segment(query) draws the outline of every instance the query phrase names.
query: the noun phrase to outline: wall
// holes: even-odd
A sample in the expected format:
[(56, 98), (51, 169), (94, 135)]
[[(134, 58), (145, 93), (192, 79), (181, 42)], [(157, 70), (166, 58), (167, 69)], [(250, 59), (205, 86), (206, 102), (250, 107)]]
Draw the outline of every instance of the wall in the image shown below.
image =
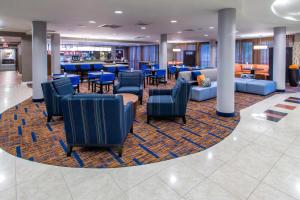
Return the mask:
[(300, 33), (299, 33), (295, 35), (295, 39), (293, 49), (293, 64), (295, 64), (300, 65)]
[(21, 64), (22, 82), (25, 82), (32, 81), (32, 40), (31, 36), (27, 36), (29, 37), (23, 37), (21, 41), (21, 52), (20, 50), (21, 58)]

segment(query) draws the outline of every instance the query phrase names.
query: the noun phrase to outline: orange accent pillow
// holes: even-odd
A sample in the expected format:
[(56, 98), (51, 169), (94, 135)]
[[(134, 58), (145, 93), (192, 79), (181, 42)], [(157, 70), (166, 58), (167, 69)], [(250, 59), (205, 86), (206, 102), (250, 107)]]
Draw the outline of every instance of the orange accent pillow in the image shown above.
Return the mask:
[(202, 74), (198, 76), (197, 77), (197, 82), (199, 86), (202, 86), (202, 82), (205, 80), (205, 76), (206, 75)]

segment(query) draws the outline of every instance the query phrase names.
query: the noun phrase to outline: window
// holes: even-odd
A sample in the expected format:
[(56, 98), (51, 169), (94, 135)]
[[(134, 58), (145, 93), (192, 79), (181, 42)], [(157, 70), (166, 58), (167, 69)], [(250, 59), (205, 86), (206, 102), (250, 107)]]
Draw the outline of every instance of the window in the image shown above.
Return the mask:
[(209, 67), (210, 65), (210, 47), (209, 43), (204, 43), (200, 45), (200, 63), (201, 67)]
[[(265, 49), (263, 50), (259, 50), (259, 64), (269, 64), (269, 49)], [(259, 45), (268, 45), (266, 46), (270, 47), (274, 44), (273, 43), (272, 41), (263, 41), (259, 43), (261, 44)]]
[(252, 52), (253, 47), (253, 43), (251, 42), (243, 42), (242, 45), (242, 63), (245, 63), (243, 64), (247, 63), (252, 64), (253, 56), (253, 50)]

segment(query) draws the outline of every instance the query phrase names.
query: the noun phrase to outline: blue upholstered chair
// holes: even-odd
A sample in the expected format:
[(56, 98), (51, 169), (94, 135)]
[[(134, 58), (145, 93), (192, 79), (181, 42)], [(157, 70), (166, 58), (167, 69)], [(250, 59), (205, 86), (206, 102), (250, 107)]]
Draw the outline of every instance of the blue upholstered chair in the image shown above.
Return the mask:
[(62, 78), (47, 82), (41, 84), (43, 92), (45, 102), (48, 116), (47, 121), (50, 122), (52, 118), (52, 116), (62, 116), (61, 99), (66, 96), (71, 96), (76, 93), (75, 92), (71, 81), (69, 78)]
[(158, 86), (160, 82), (164, 82), (166, 85), (166, 70), (164, 69), (160, 69), (156, 70), (156, 71), (155, 75), (151, 75), (149, 76), (150, 80), (150, 82), (155, 83), (156, 83), (157, 87)]
[(149, 90), (149, 98), (147, 104), (147, 123), (149, 123), (151, 118), (154, 117), (161, 118), (172, 117), (182, 117), (184, 123), (186, 123), (186, 117), (185, 119), (187, 105), (189, 98), (190, 89), (190, 85), (186, 80), (182, 78), (178, 78), (175, 85), (173, 89), (166, 89), (158, 90), (160, 89)]
[(100, 87), (100, 89), (99, 93), (103, 93), (103, 86), (106, 86), (107, 90), (107, 93), (110, 89), (110, 85), (114, 85), (115, 78), (115, 74), (113, 73), (105, 73), (96, 78), (96, 81), (94, 83), (94, 87), (93, 91), (96, 91), (96, 88), (99, 87)]
[(124, 106), (123, 101), (123, 97), (120, 95), (110, 95), (88, 94), (80, 95), (65, 97), (62, 101), (62, 105), (67, 145), (67, 156), (70, 156), (73, 147), (119, 147), (119, 156), (122, 156), (122, 146), (129, 132), (133, 132), (133, 118), (134, 120), (133, 105), (131, 101)]
[(93, 69), (95, 71), (100, 71), (105, 67), (101, 64), (94, 64)]
[(113, 90), (114, 94), (119, 93), (129, 93), (134, 94), (138, 96), (140, 101), (140, 104), (142, 104), (143, 96), (143, 75), (141, 71), (136, 71), (132, 72), (121, 72), (119, 75), (119, 80), (118, 84), (115, 85)]
[(177, 69), (175, 66), (169, 66), (168, 69), (168, 74), (169, 78), (171, 78), (176, 75)]
[(66, 65), (64, 65), (64, 71), (67, 72), (73, 73), (78, 71), (76, 67), (76, 65), (70, 64)]

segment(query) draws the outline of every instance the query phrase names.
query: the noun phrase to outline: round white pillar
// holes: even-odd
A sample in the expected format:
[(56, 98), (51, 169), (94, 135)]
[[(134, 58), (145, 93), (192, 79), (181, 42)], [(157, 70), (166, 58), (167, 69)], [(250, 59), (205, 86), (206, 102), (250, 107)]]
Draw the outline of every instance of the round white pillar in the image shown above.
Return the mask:
[(60, 34), (56, 33), (55, 33), (51, 35), (51, 72), (55, 74), (57, 74), (61, 73), (60, 60)]
[[(160, 46), (159, 53), (159, 65), (161, 69), (166, 69), (167, 72), (168, 57), (167, 59), (167, 34), (161, 34), (160, 37), (160, 44), (159, 48)], [(167, 75), (165, 76), (166, 78), (167, 80)]]
[(285, 91), (286, 83), (286, 27), (275, 27), (274, 30), (274, 45), (273, 64), (273, 79), (276, 83), (277, 90), (280, 91)]
[(234, 100), (234, 75), (235, 45), (236, 23), (236, 8), (227, 8), (225, 9), (219, 10), (218, 15), (218, 63), (217, 68), (218, 66), (217, 73), (218, 77), (217, 96), (217, 115), (227, 117), (231, 117), (235, 115)]
[(46, 22), (37, 21), (33, 21), (32, 24), (32, 72), (33, 94), (33, 98), (32, 96), (33, 101), (42, 101), (44, 97), (42, 92), (41, 83), (47, 81), (47, 40), (46, 36), (47, 32), (47, 26)]

